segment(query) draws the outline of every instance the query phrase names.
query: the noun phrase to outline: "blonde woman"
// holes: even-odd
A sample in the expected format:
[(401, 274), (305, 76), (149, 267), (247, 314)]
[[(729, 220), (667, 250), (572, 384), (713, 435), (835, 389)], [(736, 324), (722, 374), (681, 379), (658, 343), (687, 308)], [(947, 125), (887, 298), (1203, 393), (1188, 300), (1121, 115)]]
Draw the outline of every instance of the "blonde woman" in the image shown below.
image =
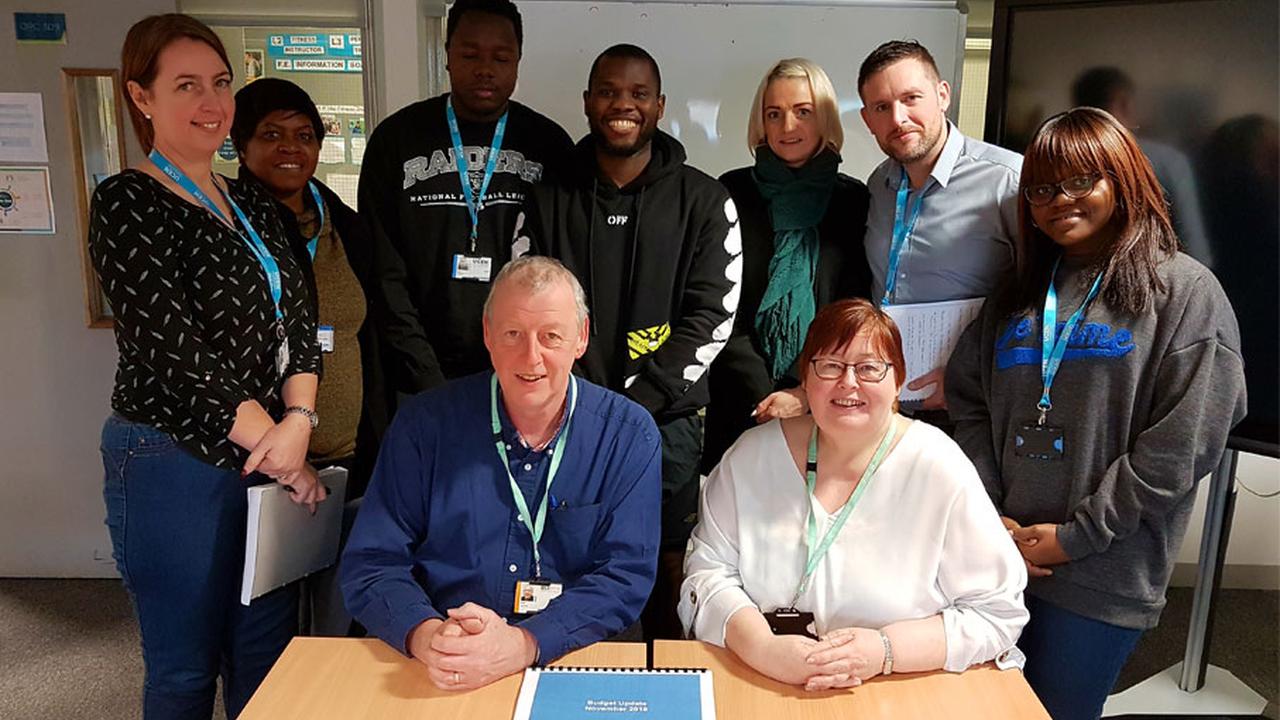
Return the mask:
[(810, 60), (795, 58), (778, 61), (763, 77), (750, 109), (747, 143), (755, 164), (725, 173), (719, 180), (728, 190), (739, 212), (743, 255), (741, 297), (732, 337), (712, 366), (709, 380), (711, 400), (707, 410), (703, 471), (708, 473), (742, 432), (759, 422), (803, 412), (803, 397), (793, 389), (800, 383), (794, 366), (815, 309), (835, 300), (869, 294), (870, 276), (863, 245), (869, 195), (863, 183), (838, 172), (843, 136), (835, 91), (826, 73)]

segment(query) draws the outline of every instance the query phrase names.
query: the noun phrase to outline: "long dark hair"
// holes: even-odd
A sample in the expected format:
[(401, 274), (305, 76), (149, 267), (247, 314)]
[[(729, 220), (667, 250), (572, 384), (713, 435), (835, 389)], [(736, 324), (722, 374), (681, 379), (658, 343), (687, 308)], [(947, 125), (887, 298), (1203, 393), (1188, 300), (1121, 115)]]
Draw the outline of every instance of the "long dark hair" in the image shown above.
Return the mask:
[(1115, 310), (1135, 315), (1147, 307), (1154, 293), (1164, 288), (1157, 274), (1157, 265), (1177, 253), (1180, 245), (1172, 226), (1164, 194), (1151, 166), (1131, 133), (1110, 114), (1097, 108), (1079, 107), (1049, 118), (1039, 127), (1025, 153), (1019, 188), (1019, 226), (1015, 273), (998, 297), (998, 306), (1006, 314), (1038, 308), (1045, 294), (1053, 265), (1061, 251), (1051, 238), (1035, 226), (1024, 191), (1027, 187), (1056, 181), (1074, 175), (1096, 173), (1106, 176), (1113, 188), (1116, 203), (1111, 222), (1119, 226), (1108, 246), (1100, 249), (1095, 261), (1103, 274), (1100, 295), (1106, 304)]

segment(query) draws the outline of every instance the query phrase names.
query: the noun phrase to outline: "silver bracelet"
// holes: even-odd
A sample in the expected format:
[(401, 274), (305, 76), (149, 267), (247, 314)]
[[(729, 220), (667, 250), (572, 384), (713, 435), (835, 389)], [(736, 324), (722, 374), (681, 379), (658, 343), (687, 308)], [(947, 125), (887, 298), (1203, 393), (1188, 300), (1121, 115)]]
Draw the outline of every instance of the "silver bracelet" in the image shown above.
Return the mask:
[(319, 423), (318, 414), (312, 409), (301, 406), (290, 406), (284, 410), (284, 415), (293, 414), (299, 414), (303, 416), (308, 420), (311, 429), (315, 429)]
[(891, 644), (889, 639), (883, 631), (879, 631), (880, 638), (884, 649), (884, 660), (881, 672), (884, 675), (890, 675), (892, 672), (894, 658)]

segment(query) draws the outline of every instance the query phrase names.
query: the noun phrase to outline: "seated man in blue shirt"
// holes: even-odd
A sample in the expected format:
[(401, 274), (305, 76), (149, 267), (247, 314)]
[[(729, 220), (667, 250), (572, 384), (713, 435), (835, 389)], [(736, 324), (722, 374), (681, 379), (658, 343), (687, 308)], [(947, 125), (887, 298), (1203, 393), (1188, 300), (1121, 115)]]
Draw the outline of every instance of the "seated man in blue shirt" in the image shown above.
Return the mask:
[(427, 666), (429, 678), (442, 689), (473, 689), (623, 631), (636, 621), (653, 587), (660, 532), (660, 439), (653, 419), (640, 405), (571, 375), (572, 366), (587, 348), (589, 320), (582, 287), (556, 260), (531, 256), (510, 262), (497, 276), (484, 308), (483, 335), (495, 371), (462, 378), (417, 396), (401, 406), (384, 439), (377, 465), (340, 564), (341, 585), (349, 610), (371, 633)]

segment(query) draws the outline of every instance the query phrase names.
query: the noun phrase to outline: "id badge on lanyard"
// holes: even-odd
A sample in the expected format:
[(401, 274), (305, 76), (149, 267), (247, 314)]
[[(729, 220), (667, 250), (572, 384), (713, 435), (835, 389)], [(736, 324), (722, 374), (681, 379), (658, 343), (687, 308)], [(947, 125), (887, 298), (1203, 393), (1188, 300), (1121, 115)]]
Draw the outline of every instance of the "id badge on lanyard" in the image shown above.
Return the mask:
[(817, 521), (813, 507), (818, 465), (818, 429), (815, 423), (810, 438), (805, 476), (807, 495), (810, 504), (806, 524), (806, 536), (807, 558), (801, 577), (789, 606), (763, 613), (773, 633), (779, 635), (787, 634), (802, 635), (817, 639), (813, 613), (796, 609), (797, 604), (807, 588), (822, 559), (835, 541), (854, 508), (870, 484), (888, 452), (895, 434), (897, 418), (891, 416), (889, 426), (867, 466), (864, 470), (856, 487), (839, 514), (819, 542), (817, 527)]
[(497, 123), (488, 153), (480, 187), (474, 195), (470, 182), (469, 165), (463, 145), (457, 119), (450, 96), (446, 104), (446, 116), (453, 146), (456, 168), (471, 222), (467, 253), (458, 253), (453, 256), (451, 279), (486, 283), (490, 282), (493, 266), (493, 258), (480, 254), (478, 250), (478, 234), (479, 218), (500, 154), (509, 113), (504, 113)]
[(530, 534), (533, 548), (534, 574), (532, 578), (518, 580), (515, 585), (515, 599), (513, 611), (518, 614), (538, 613), (563, 593), (563, 584), (542, 578), (539, 543), (544, 530), (551, 488), (558, 472), (567, 442), (576, 405), (578, 391), (576, 378), (571, 378), (565, 421), (551, 452), (550, 466), (543, 494), (535, 517), (531, 512), (517, 483), (511, 474), (498, 411), (498, 381), (495, 373), (491, 378), (491, 427), (497, 452), (503, 468), (507, 475), (519, 518)]
[(1050, 396), (1052, 386), (1065, 355), (1070, 338), (1082, 320), (1090, 303), (1098, 294), (1102, 278), (1101, 271), (1095, 278), (1088, 293), (1074, 313), (1064, 323), (1060, 333), (1057, 328), (1058, 301), (1055, 283), (1057, 270), (1061, 261), (1061, 255), (1054, 265), (1047, 288), (1042, 319), (1041, 346), (1042, 395), (1037, 403), (1038, 416), (1036, 421), (1022, 424), (1014, 434), (1014, 451), (1016, 456), (1043, 461), (1058, 461), (1064, 459), (1066, 447), (1065, 432), (1062, 427), (1048, 424), (1047, 417), (1052, 407)]
[[(218, 189), (244, 229), (237, 233), (243, 238), (260, 265), (267, 280), (269, 292), (274, 308), (275, 320), (274, 331), (277, 342), (275, 362), (275, 369), (278, 377), (283, 377), (288, 367), (290, 358), (289, 346), (281, 305), (283, 290), (280, 270), (269, 249), (245, 214), (230, 195)], [(201, 189), (184, 173), (158, 150), (153, 148), (148, 158), (163, 172), (230, 227), (236, 227)]]

